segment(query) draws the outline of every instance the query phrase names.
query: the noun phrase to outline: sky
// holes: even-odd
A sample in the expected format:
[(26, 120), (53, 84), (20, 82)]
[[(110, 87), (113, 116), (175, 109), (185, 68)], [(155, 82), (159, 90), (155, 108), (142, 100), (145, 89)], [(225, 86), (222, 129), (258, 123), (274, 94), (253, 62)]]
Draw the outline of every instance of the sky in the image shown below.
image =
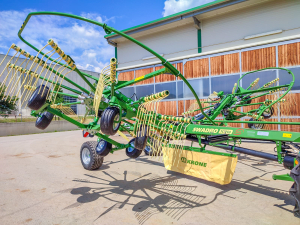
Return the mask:
[[(100, 0), (59, 0), (61, 1), (54, 0), (50, 1), (42, 0), (0, 0), (0, 53), (5, 55), (12, 43), (17, 45), (34, 56), (35, 51), (26, 45), (18, 38), (17, 34), (28, 13), (36, 11), (48, 11), (68, 13), (85, 17), (96, 21), (105, 23), (119, 30), (125, 29), (188, 9), (213, 1), (211, 0), (157, 0), (153, 1), (147, 0), (131, 0), (127, 1), (123, 0), (106, 1)], [(37, 16), (31, 18), (22, 35), (27, 41), (39, 49), (46, 45), (47, 41), (52, 38), (61, 48), (62, 50), (73, 58), (78, 68), (98, 72), (100, 72), (104, 66), (108, 64), (110, 58), (114, 56), (114, 47), (110, 46), (104, 38), (105, 33), (102, 28), (88, 23), (63, 17), (53, 16)]]

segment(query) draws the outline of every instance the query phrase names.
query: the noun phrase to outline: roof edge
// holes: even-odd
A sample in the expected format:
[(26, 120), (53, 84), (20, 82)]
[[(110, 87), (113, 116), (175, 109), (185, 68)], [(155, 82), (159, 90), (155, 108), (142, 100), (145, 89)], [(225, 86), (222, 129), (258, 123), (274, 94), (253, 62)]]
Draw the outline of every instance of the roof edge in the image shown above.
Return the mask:
[[(171, 15), (154, 20), (138, 25), (122, 30), (120, 31), (125, 33), (127, 33), (126, 32), (134, 30), (148, 25), (157, 23), (165, 20), (172, 19), (175, 17), (189, 13), (196, 10), (204, 8), (209, 6), (216, 5), (223, 2), (229, 1), (231, 0), (215, 0), (215, 1), (204, 4), (193, 8), (176, 13)], [(113, 36), (117, 35), (116, 33), (112, 33), (112, 34), (105, 35), (104, 38), (106, 38), (106, 39)]]

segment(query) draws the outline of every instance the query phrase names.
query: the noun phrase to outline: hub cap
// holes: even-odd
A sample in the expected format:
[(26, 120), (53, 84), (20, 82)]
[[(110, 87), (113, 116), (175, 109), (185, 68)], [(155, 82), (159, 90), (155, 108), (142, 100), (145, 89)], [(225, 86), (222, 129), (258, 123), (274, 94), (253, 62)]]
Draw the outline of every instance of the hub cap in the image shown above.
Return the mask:
[(82, 160), (85, 165), (89, 165), (91, 159), (90, 152), (88, 148), (84, 148), (82, 152)]
[(131, 142), (130, 145), (130, 147), (128, 147), (128, 152), (133, 152), (134, 150), (134, 142)]
[(118, 129), (118, 126), (119, 122), (118, 124), (119, 118), (119, 114), (117, 114), (114, 118), (113, 128), (115, 131), (117, 127)]

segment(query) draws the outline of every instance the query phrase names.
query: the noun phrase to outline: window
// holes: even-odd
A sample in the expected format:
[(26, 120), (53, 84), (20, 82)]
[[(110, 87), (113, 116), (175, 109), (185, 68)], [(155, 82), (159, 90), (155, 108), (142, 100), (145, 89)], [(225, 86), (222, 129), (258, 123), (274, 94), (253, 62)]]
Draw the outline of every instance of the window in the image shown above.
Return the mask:
[[(77, 102), (77, 99), (69, 96), (63, 96), (64, 102), (67, 103)], [(77, 113), (77, 105), (71, 105), (70, 107), (75, 113), (76, 115)]]
[(240, 77), (239, 75), (230, 75), (232, 76), (227, 76), (217, 77), (211, 78), (212, 85), (212, 89), (211, 92), (218, 92), (223, 91), (225, 95), (226, 94), (232, 93), (232, 89), (233, 89), (235, 83), (237, 83), (237, 82)]
[(258, 78), (260, 79), (258, 83), (257, 83), (259, 87), (261, 87), (267, 83), (275, 79), (276, 79), (276, 70), (264, 70), (266, 71), (262, 71), (253, 73), (246, 75), (241, 79), (242, 83), (242, 87), (245, 89), (247, 89), (253, 81), (254, 81)]
[(170, 92), (169, 96), (164, 99), (175, 99), (176, 97), (176, 82), (170, 82), (168, 83), (157, 84), (156, 83), (155, 88), (156, 93), (161, 92), (167, 90)]
[(143, 85), (141, 86), (136, 86), (136, 92), (137, 98), (139, 98), (144, 97), (149, 95), (154, 94), (154, 85)]
[[(280, 85), (289, 84), (292, 80), (292, 75), (287, 72), (288, 71), (283, 70), (279, 70), (279, 83)], [(294, 68), (288, 69), (292, 71), (295, 77), (295, 82), (291, 90), (300, 90), (300, 67), (296, 68)]]
[(127, 97), (130, 98), (135, 101), (136, 100), (136, 96), (133, 96), (135, 92), (134, 91), (134, 87), (126, 87), (118, 90)]
[(178, 81), (177, 84), (177, 90), (178, 98), (183, 98), (183, 81)]
[[(203, 79), (198, 79), (188, 80), (189, 83), (195, 91), (198, 97), (210, 96), (209, 95), (209, 79), (207, 78)], [(183, 81), (179, 81), (178, 84), (178, 98), (194, 98), (194, 96), (190, 89), (189, 88)]]

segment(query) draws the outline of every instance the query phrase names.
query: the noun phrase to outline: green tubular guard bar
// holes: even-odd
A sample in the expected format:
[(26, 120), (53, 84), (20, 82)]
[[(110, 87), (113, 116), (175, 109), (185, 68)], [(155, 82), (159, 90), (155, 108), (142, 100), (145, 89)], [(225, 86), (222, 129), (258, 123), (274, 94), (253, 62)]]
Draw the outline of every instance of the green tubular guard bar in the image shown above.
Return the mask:
[[(244, 74), (237, 82), (237, 88), (235, 89), (235, 93), (238, 94), (245, 94), (259, 92), (263, 90), (266, 91), (275, 91), (281, 88), (285, 88), (286, 87), (287, 89), (284, 94), (283, 94), (277, 99), (270, 104), (269, 104), (267, 108), (269, 108), (279, 101), (291, 90), (293, 86), (295, 81), (295, 77), (291, 70), (279, 67), (270, 67), (266, 68), (249, 72)], [(248, 87), (246, 90), (241, 87), (240, 84), (240, 80), (242, 80), (242, 78), (249, 74), (266, 70), (270, 70), (271, 69), (278, 69), (287, 71), (292, 77), (292, 80), (289, 85), (283, 85), (275, 87), (267, 88), (265, 88), (263, 87), (253, 91), (248, 91)], [(263, 114), (263, 110), (258, 116), (259, 117)], [(266, 85), (271, 83), (270, 82), (266, 84)], [(264, 94), (260, 95), (263, 96)], [(253, 98), (248, 99), (249, 100)], [(277, 79), (276, 82), (278, 81)], [(256, 81), (252, 82), (253, 83)], [(252, 84), (249, 86), (250, 87)], [(257, 99), (257, 96), (256, 97)]]
[[(211, 123), (215, 125), (215, 122), (212, 121), (204, 111), (202, 107), (201, 103), (195, 91), (189, 83), (179, 71), (170, 63), (164, 58), (160, 55), (151, 49), (135, 39), (126, 34), (111, 27), (107, 26), (107, 24), (94, 21), (89, 19), (74, 15), (65, 13), (51, 12), (31, 12), (33, 13), (29, 13), (21, 27), (18, 33), (19, 38), (26, 44), (32, 48), (39, 53), (39, 49), (38, 49), (24, 39), (21, 35), (23, 31), (31, 17), (31, 16), (44, 15), (51, 15), (62, 16), (76, 19), (91, 23), (102, 27), (107, 34), (109, 34), (113, 32), (120, 35), (129, 40), (133, 42), (149, 52), (155, 56), (160, 60), (161, 60), (163, 66), (170, 70), (171, 73), (177, 77), (179, 76), (183, 81), (189, 88), (193, 94), (197, 102), (202, 113)], [(83, 74), (76, 68), (75, 70), (82, 78), (91, 88), (94, 92), (96, 90), (95, 89), (86, 78), (84, 74)], [(46, 57), (48, 58), (52, 61), (54, 61), (53, 59), (47, 56)], [(46, 55), (42, 52), (41, 53), (42, 55)], [(70, 66), (69, 69), (71, 69)]]

